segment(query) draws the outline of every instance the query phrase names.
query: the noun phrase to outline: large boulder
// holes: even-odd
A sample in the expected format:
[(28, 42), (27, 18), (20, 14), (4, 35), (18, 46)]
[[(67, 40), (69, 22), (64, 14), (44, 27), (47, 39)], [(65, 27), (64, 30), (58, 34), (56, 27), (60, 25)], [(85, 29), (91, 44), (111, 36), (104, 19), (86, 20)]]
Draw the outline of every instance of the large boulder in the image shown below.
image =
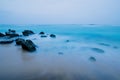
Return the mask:
[(30, 30), (25, 30), (22, 32), (24, 36), (28, 36), (32, 34), (34, 34), (34, 32)]
[(0, 37), (4, 37), (6, 35), (0, 32)]
[(17, 37), (20, 35), (18, 34), (17, 34), (15, 30), (13, 30), (9, 29), (8, 32), (5, 32), (6, 36), (11, 37), (9, 38)]
[(25, 50), (32, 52), (36, 50), (35, 44), (30, 40), (27, 40), (22, 43), (22, 48)]
[(23, 42), (24, 44), (25, 40), (21, 38), (19, 38), (14, 41), (16, 41), (16, 45), (22, 45)]
[(3, 40), (5, 41), (0, 41), (0, 44), (8, 44), (13, 43), (14, 40)]

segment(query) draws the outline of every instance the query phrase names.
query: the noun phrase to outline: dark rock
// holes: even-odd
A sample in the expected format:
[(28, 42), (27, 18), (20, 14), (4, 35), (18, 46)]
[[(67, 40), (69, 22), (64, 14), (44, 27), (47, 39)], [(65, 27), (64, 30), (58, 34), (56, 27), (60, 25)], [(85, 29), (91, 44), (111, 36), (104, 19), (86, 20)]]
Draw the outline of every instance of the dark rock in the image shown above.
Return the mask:
[(26, 40), (26, 41), (22, 43), (22, 48), (25, 50), (32, 52), (36, 50), (35, 44), (30, 40)]
[(2, 33), (0, 33), (0, 37), (4, 37), (5, 35)]
[(94, 51), (100, 53), (104, 53), (104, 50), (97, 48), (90, 48)]
[(3, 41), (0, 41), (0, 44), (8, 44), (13, 43), (14, 40), (7, 40)]
[(90, 57), (89, 60), (95, 62), (96, 60), (96, 58), (94, 57)]
[(15, 40), (17, 45), (23, 45), (21, 44), (25, 42), (25, 40), (21, 38), (20, 38), (19, 38)]
[(66, 40), (66, 42), (70, 42), (70, 40)]
[(22, 32), (24, 36), (28, 36), (34, 34), (34, 32), (30, 30), (25, 30)]
[(116, 46), (112, 47), (115, 49), (118, 49), (118, 47)]
[(63, 55), (65, 53), (62, 52), (58, 52), (59, 55)]
[(13, 30), (9, 29), (8, 32), (5, 32), (6, 36), (11, 37), (9, 38), (17, 37), (20, 35), (18, 34), (17, 34), (15, 30)]
[(46, 34), (44, 32), (40, 32), (39, 34)]
[(41, 35), (41, 37), (47, 37), (47, 35)]
[(52, 34), (50, 34), (51, 39), (52, 38), (56, 38), (56, 35)]
[(16, 31), (14, 30), (8, 29), (9, 32), (16, 33)]
[(98, 43), (101, 45), (106, 46), (111, 46), (109, 44), (103, 43)]

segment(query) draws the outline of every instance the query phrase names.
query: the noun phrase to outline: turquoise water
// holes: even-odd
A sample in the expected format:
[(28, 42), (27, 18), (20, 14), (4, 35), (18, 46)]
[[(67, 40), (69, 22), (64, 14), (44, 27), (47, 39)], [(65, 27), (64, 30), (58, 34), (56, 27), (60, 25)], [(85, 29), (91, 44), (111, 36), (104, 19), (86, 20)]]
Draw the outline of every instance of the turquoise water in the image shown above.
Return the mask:
[[(4, 32), (3, 33), (9, 29), (13, 29), (17, 31), (17, 33), (22, 34), (21, 32), (26, 29), (28, 29), (33, 31), (37, 34), (32, 35), (28, 37), (22, 37), (26, 39), (31, 39), (37, 46), (37, 51), (36, 51), (32, 53), (22, 50), (21, 46), (17, 46), (16, 47), (15, 42), (11, 44), (7, 45), (0, 45), (0, 80), (120, 80), (120, 30), (120, 26), (102, 25), (84, 25), (80, 24), (82, 25), (0, 25), (0, 32)], [(49, 37), (45, 38), (41, 38), (39, 34), (42, 30), (43, 31), (48, 34), (52, 34), (50, 33), (56, 34), (56, 38), (54, 39), (53, 39)], [(66, 40), (68, 40), (71, 42), (66, 42)], [(0, 38), (1, 41), (3, 39), (1, 38)]]
[(111, 40), (118, 41), (119, 43), (120, 39), (120, 26), (116, 26), (104, 25), (0, 25), (0, 31), (3, 32), (7, 31), (9, 29), (14, 29), (18, 32), (21, 33), (23, 30), (28, 29), (32, 30), (37, 33), (41, 32), (39, 31), (44, 31), (48, 33), (52, 33), (62, 35), (67, 35), (79, 38), (82, 37), (86, 37), (90, 38), (88, 37), (97, 38), (102, 38)]

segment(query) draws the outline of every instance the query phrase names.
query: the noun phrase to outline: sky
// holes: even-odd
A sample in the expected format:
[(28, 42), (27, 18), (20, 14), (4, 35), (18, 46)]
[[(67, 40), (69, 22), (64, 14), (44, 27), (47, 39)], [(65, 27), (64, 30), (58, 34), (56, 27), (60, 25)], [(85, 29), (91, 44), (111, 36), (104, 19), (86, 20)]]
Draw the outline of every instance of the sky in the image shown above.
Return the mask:
[(120, 25), (120, 0), (0, 0), (0, 24), (111, 24)]

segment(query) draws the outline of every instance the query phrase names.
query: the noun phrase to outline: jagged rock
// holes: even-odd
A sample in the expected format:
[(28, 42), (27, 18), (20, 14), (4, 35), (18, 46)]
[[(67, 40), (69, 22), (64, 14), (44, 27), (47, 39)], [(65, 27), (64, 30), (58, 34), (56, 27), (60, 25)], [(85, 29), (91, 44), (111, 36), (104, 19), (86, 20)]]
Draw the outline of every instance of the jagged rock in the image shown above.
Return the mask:
[(3, 40), (5, 41), (0, 41), (0, 44), (8, 44), (13, 43), (14, 40)]
[(19, 38), (15, 40), (17, 45), (23, 45), (21, 44), (25, 42), (25, 40), (21, 38), (20, 38)]
[(26, 41), (22, 43), (22, 48), (25, 50), (32, 52), (36, 50), (35, 44), (30, 40), (26, 40)]
[(44, 32), (40, 32), (39, 34), (46, 34)]
[(34, 34), (34, 32), (30, 30), (25, 30), (22, 32), (24, 36), (28, 36), (32, 34)]
[(52, 38), (56, 38), (56, 35), (52, 34), (50, 34), (51, 39)]
[(4, 37), (6, 35), (0, 32), (0, 37)]

